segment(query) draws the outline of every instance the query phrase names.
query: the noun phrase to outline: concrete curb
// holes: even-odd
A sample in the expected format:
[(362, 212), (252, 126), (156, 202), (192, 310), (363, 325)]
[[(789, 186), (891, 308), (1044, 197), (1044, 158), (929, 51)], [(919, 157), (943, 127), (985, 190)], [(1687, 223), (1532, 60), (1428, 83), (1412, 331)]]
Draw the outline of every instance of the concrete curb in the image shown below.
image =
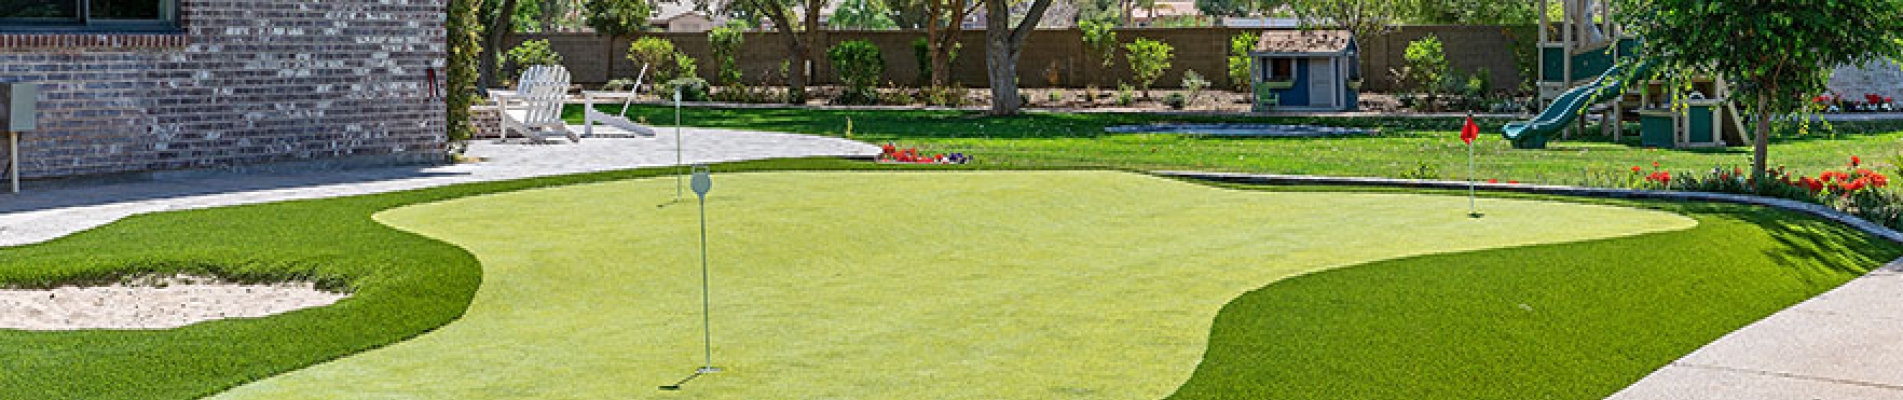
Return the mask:
[[(1583, 197), (1715, 202), (1762, 206), (1803, 213), (1835, 222), (1898, 243), (1903, 243), (1903, 233), (1821, 205), (1791, 200), (1748, 195), (1696, 192), (1614, 189), (1545, 185), (1478, 183), (1473, 188), (1493, 192), (1544, 194)], [(1275, 185), (1374, 186), (1430, 189), (1467, 190), (1470, 183), (1458, 181), (1393, 179), (1389, 178), (1339, 177), (1232, 173), (1188, 171), (1151, 171), (1158, 176), (1220, 182)]]

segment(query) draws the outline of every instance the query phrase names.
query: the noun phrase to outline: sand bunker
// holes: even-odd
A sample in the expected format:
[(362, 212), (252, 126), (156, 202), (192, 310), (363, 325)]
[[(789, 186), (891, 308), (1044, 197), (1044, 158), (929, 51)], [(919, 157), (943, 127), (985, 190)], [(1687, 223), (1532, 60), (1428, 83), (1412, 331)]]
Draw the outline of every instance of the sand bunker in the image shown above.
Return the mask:
[(45, 330), (116, 329), (171, 329), (209, 320), (262, 317), (307, 308), (330, 305), (344, 298), (349, 294), (318, 290), (310, 281), (272, 284), (239, 284), (201, 276), (140, 277), (108, 286), (65, 286), (52, 289), (0, 289), (0, 329)]

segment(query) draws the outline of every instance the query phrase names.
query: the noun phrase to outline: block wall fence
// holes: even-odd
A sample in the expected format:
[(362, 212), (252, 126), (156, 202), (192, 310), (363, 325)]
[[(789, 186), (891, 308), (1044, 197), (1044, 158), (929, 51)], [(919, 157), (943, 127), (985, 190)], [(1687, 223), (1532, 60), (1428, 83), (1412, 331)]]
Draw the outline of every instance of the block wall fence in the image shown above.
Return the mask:
[(23, 82), (40, 84), (39, 130), (22, 135), (22, 175), (33, 179), (182, 169), (230, 167), (285, 161), (404, 163), (439, 162), (445, 158), (445, 102), (430, 94), (429, 70), (441, 75), (445, 61), (445, 0), (180, 0), (181, 32), (164, 34), (0, 33), (0, 83)]
[[(1443, 40), (1451, 68), (1464, 74), (1486, 69), (1498, 88), (1520, 80), (1512, 49), (1521, 45), (1531, 54), (1537, 37), (1523, 37), (1535, 34), (1532, 27), (1471, 26), (1406, 26), (1386, 35), (1362, 41), (1362, 69), (1366, 87), (1383, 92), (1395, 87), (1389, 70), (1401, 68), (1406, 44), (1431, 34)], [(656, 33), (610, 39), (589, 33), (517, 34), (506, 44), (510, 48), (526, 40), (548, 39), (578, 84), (599, 84), (615, 78), (633, 78), (640, 68), (626, 58), (629, 45), (636, 37), (651, 36), (672, 40), (680, 51), (696, 59), (699, 74), (711, 80), (715, 70), (705, 33)], [(1077, 29), (1035, 31), (1027, 40), (1018, 68), (1019, 82), (1024, 88), (1052, 87), (1046, 71), (1056, 71), (1057, 86), (1079, 88), (1092, 84), (1113, 89), (1119, 80), (1134, 84), (1120, 49), (1111, 67), (1105, 68), (1100, 61), (1089, 60)], [(1219, 87), (1228, 85), (1227, 60), (1231, 36), (1262, 29), (1226, 28), (1118, 29), (1116, 38), (1124, 44), (1141, 37), (1164, 42), (1174, 47), (1174, 65), (1156, 82), (1157, 87), (1178, 87), (1184, 71), (1194, 70)], [(821, 35), (826, 47), (848, 40), (868, 40), (879, 46), (885, 59), (886, 81), (909, 87), (919, 86), (918, 63), (911, 43), (924, 35), (920, 32), (883, 31), (824, 31)], [(785, 42), (777, 32), (748, 32), (738, 61), (748, 83), (770, 82), (778, 85), (779, 63), (786, 59)], [(958, 38), (962, 46), (953, 65), (952, 80), (969, 87), (987, 87), (982, 30), (966, 30)], [(816, 79), (821, 85), (838, 83), (828, 61), (814, 59)], [(823, 59), (823, 47), (814, 55)]]

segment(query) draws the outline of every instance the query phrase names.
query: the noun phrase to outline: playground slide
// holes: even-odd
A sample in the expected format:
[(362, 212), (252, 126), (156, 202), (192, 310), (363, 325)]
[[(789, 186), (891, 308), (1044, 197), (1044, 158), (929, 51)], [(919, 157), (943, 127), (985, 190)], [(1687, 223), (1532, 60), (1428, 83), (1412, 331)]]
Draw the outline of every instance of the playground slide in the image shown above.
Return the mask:
[[(1651, 62), (1639, 61), (1614, 65), (1598, 78), (1588, 84), (1568, 90), (1556, 98), (1553, 103), (1532, 121), (1509, 123), (1503, 129), (1503, 136), (1512, 142), (1515, 149), (1535, 149), (1544, 148), (1549, 136), (1560, 131), (1581, 116), (1583, 108), (1622, 94), (1626, 86), (1625, 77), (1644, 75), (1651, 69)], [(1634, 73), (1627, 74), (1627, 69), (1635, 69)]]

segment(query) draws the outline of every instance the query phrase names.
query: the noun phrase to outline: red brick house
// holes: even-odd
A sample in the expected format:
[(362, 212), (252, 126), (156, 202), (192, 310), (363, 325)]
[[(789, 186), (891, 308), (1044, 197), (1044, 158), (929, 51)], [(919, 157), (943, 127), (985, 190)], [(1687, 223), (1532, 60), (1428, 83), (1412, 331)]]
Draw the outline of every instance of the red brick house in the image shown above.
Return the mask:
[(445, 106), (430, 78), (439, 79), (445, 64), (445, 0), (17, 0), (0, 12), (0, 83), (38, 83), (38, 130), (21, 136), (22, 175), (31, 179), (241, 166), (285, 162), (376, 164), (441, 162), (445, 154)]

